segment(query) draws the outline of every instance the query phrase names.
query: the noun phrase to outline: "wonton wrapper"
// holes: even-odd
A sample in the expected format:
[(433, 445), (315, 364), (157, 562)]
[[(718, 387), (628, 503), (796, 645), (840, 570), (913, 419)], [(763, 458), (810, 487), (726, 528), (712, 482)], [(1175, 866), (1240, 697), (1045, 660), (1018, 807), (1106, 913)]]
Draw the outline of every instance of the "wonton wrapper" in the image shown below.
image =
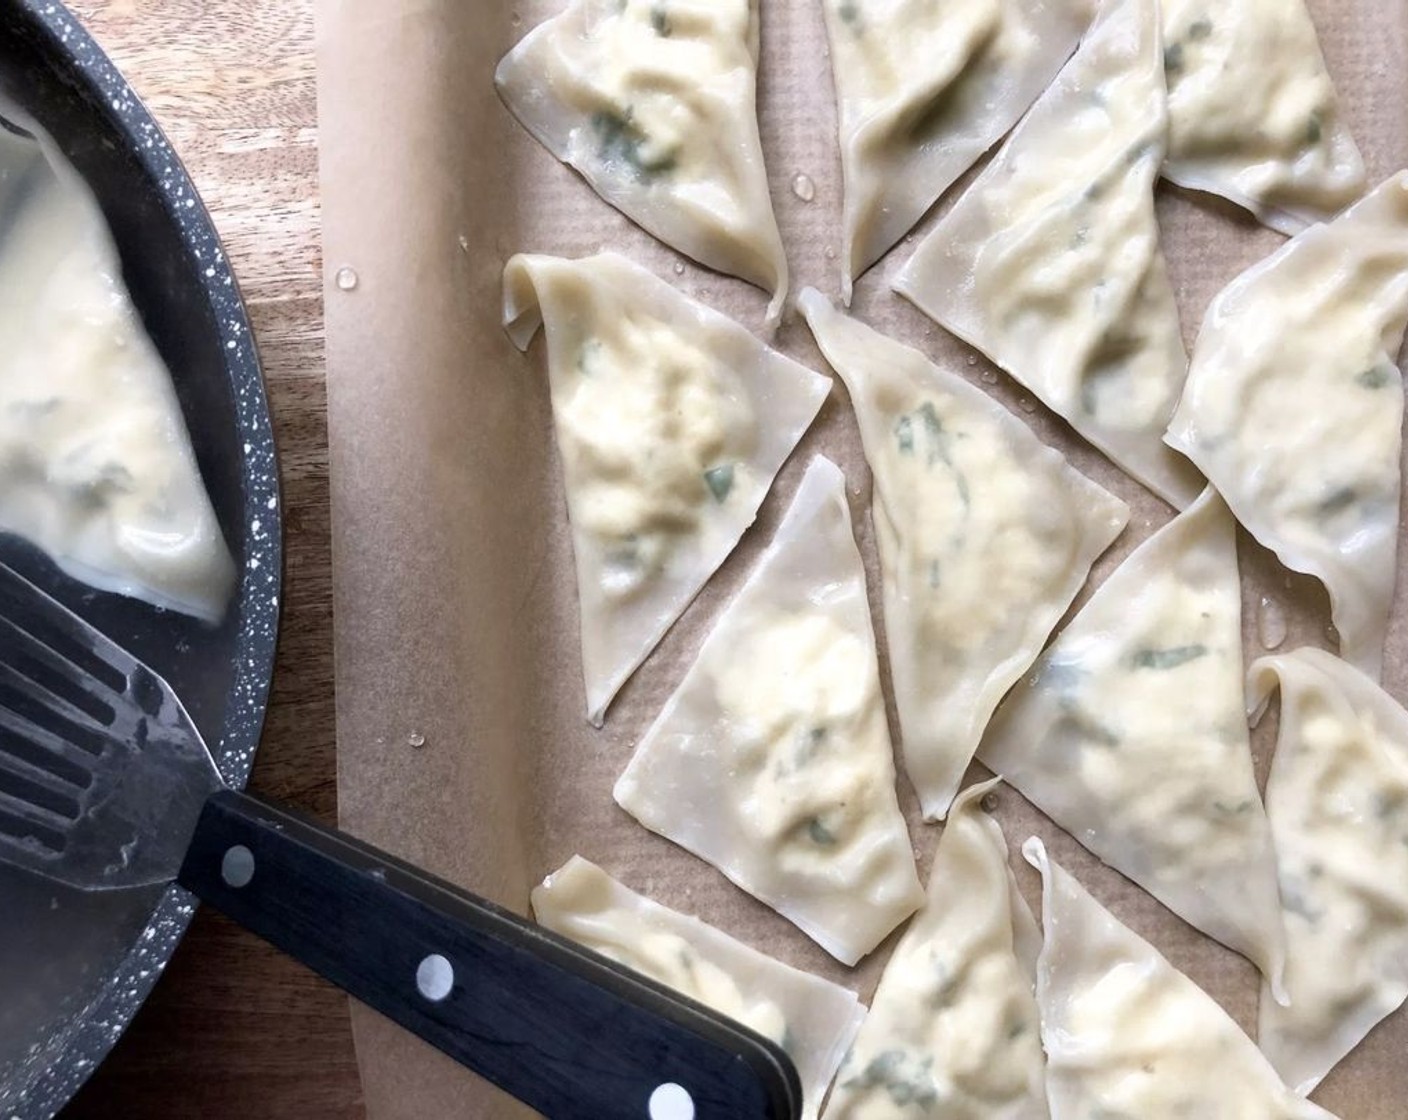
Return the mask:
[[(223, 616), (235, 583), (235, 567), (205, 489), (170, 373), (146, 332), (123, 283), (119, 257), (97, 203), (86, 185), (51, 146), (11, 132), (0, 122), (0, 530), (21, 535), (46, 552), (68, 575), (103, 590), (134, 597), (215, 623)], [(20, 116), (0, 103), (6, 117)]]
[(1040, 937), (1034, 918), (1016, 887), (1001, 826), (978, 807), (981, 799), (999, 783), (996, 779), (968, 788), (956, 800), (939, 842), (924, 908), (912, 921), (888, 962), (859, 1035), (843, 1063), (825, 1113), (825, 1120), (919, 1120), (940, 1116), (952, 1120), (1047, 1120), (1043, 1060), (1033, 988)]
[(667, 908), (631, 891), (581, 856), (575, 856), (531, 893), (537, 923), (718, 1011), (782, 1046), (795, 1064), (804, 1091), (803, 1117), (814, 1118), (827, 1088), (864, 1017), (864, 1008), (851, 991), (786, 965), (751, 948), (698, 919)]
[(1278, 686), (1282, 697), (1278, 743), (1266, 791), (1267, 810), (1276, 844), (1287, 937), (1285, 988), (1291, 1004), (1284, 1008), (1263, 992), (1259, 1023), (1259, 1044), (1283, 1079), (1300, 1093), (1308, 1093), (1380, 1021), (1408, 998), (1408, 713), (1375, 683), (1342, 660), (1318, 649), (1304, 648), (1292, 653), (1262, 658), (1252, 665), (1249, 676), (1249, 706), (1260, 707)]
[(1289, 1091), (1251, 1040), (1210, 996), (1095, 900), (1069, 873), (1049, 859), (1040, 839), (1028, 839), (1022, 851), (1043, 876), (1043, 920), (1045, 936), (1037, 972), (1037, 998), (1047, 1059), (1047, 1088), (1053, 1120), (1335, 1120), (1329, 1112)]
[(836, 311), (819, 293), (807, 288), (798, 300), (821, 349), (848, 386), (873, 476), (873, 513), (883, 581), (885, 621), (906, 769), (929, 819), (943, 818), (999, 699), (1029, 666), (1088, 576), (1090, 566), (1118, 535), (1128, 519), (1128, 507), (1070, 466), (1058, 452), (1042, 443), (1026, 425), (974, 385), (933, 365), (925, 356)]
[(930, 234), (897, 276), (893, 287), (936, 321), (983, 352), (1039, 397), (1103, 453), (1166, 500), (1181, 509), (1203, 486), (1191, 466), (1161, 442), (1186, 374), (1187, 360), (1156, 223), (1153, 190), (1164, 152), (1166, 115), (1155, 0), (1109, 0), (1076, 53), (975, 183)]
[(1363, 160), (1342, 118), (1309, 12), (1301, 0), (1162, 0), (1165, 71), (1168, 88), (1169, 149), (1163, 175), (1186, 187), (1221, 195), (1250, 210), (1260, 221), (1288, 235), (1330, 217), (1360, 196), (1366, 184)]
[(1240, 590), (1233, 520), (1213, 489), (1136, 549), (1096, 592), (997, 711), (978, 756), (1102, 860), (1127, 876), (1191, 924), (1252, 960), (1278, 986), (1284, 959), (1284, 943), (1271, 834), (1254, 776), (1244, 709)]
[(1091, 20), (1091, 0), (1054, 0), (1039, 4), (1016, 0), (823, 0), (838, 107), (841, 158), (845, 189), (843, 220), (843, 292), (849, 303), (852, 281), (894, 245), (965, 170), (1010, 128), (1054, 78)]
[(735, 322), (685, 296), (620, 255), (606, 253), (578, 260), (518, 254), (505, 265), (505, 328), (523, 350), (544, 323), (555, 428), (561, 457), (579, 588), (583, 665), (589, 718), (599, 725), (612, 698), (741, 539), (782, 465), (818, 412), (831, 382), (766, 346)]
[(842, 472), (820, 455), (811, 462), (789, 511), (751, 577), (708, 635), (697, 659), (644, 738), (615, 787), (615, 800), (641, 823), (714, 864), (738, 885), (780, 912), (845, 964), (854, 965), (918, 907), (923, 899), (906, 826), (900, 810), (861, 555), (853, 538)]
[(713, 269), (742, 277), (773, 294), (767, 320), (778, 320), (788, 284), (787, 263), (768, 188), (755, 106), (759, 29), (757, 0), (572, 0), (566, 10), (530, 31), (500, 63), (494, 79), (501, 98), (520, 123), (557, 158), (577, 169), (600, 196), (659, 239)]
[(1318, 577), (1328, 590), (1343, 657), (1373, 676), (1379, 675), (1396, 571), (1403, 385), (1395, 360), (1408, 318), (1408, 171), (1393, 177), (1335, 221), (1310, 228), (1230, 283), (1211, 303), (1196, 344), (1186, 387), (1166, 440), (1192, 459), (1218, 488), (1241, 523), (1289, 568)]

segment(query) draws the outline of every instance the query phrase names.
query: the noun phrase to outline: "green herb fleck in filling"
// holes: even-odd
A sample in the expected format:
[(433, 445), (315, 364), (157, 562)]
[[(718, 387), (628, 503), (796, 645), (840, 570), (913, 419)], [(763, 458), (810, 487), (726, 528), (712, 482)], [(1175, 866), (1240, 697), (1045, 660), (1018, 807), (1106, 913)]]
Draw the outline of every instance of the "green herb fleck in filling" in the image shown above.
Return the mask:
[(669, 38), (672, 32), (672, 28), (667, 6), (664, 0), (656, 0), (651, 9), (650, 18), (652, 28), (661, 38)]
[(669, 151), (659, 154), (649, 155), (649, 139), (632, 120), (631, 114), (628, 109), (624, 115), (609, 111), (598, 111), (592, 115), (591, 126), (598, 143), (598, 156), (604, 164), (622, 164), (635, 179), (645, 181), (673, 170), (675, 163), (675, 154)]
[(828, 829), (819, 817), (813, 817), (807, 823), (807, 833), (810, 840), (817, 845), (823, 847), (830, 847), (835, 845), (837, 839), (834, 833)]
[(858, 34), (861, 24), (861, 15), (859, 7), (859, 0), (840, 0), (837, 6), (837, 13), (842, 22)]
[(1377, 390), (1387, 387), (1392, 382), (1392, 374), (1390, 368), (1383, 365), (1378, 365), (1364, 370), (1357, 374), (1355, 380), (1357, 384), (1366, 389)]
[(1205, 17), (1197, 20), (1189, 26), (1187, 34), (1189, 40), (1194, 41), (1206, 40), (1212, 33), (1213, 25), (1210, 19)]
[(1178, 73), (1182, 70), (1184, 62), (1184, 49), (1181, 43), (1175, 42), (1165, 48), (1163, 61), (1166, 74), (1172, 75)]
[(1162, 649), (1143, 649), (1134, 654), (1132, 661), (1134, 667), (1141, 669), (1166, 670), (1175, 668), (1207, 655), (1208, 648), (1200, 643)]
[(914, 1104), (926, 1110), (936, 1102), (937, 1096), (931, 1072), (933, 1057), (927, 1055), (912, 1074), (905, 1070), (906, 1056), (902, 1050), (892, 1049), (884, 1051), (871, 1060), (861, 1074), (845, 1083), (845, 1087), (864, 1089), (883, 1087), (895, 1105), (902, 1108)]
[(1323, 135), (1323, 122), (1319, 110), (1311, 113), (1306, 125), (1305, 136), (1305, 142), (1310, 145), (1316, 145), (1321, 142)]
[(704, 478), (709, 490), (717, 502), (722, 503), (726, 501), (733, 487), (735, 474), (735, 468), (733, 464), (724, 464), (705, 471)]
[(1355, 504), (1358, 499), (1357, 491), (1351, 486), (1344, 486), (1335, 490), (1319, 503), (1317, 511), (1322, 517), (1331, 517), (1343, 512)]

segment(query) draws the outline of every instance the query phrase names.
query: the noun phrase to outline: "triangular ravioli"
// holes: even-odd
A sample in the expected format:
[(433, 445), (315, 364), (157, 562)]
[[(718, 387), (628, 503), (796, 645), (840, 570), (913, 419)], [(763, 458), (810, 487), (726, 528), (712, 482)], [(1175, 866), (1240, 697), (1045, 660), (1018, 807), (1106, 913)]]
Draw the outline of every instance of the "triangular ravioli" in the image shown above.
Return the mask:
[(643, 739), (614, 789), (615, 800), (643, 824), (714, 864), (738, 885), (779, 911), (845, 964), (855, 964), (918, 907), (923, 898), (908, 832), (897, 802), (894, 767), (861, 557), (853, 537), (842, 472), (820, 455), (812, 461), (787, 514), (752, 575), (709, 634), (694, 664)]
[(1241, 605), (1234, 522), (1211, 487), (1196, 503), (1149, 538), (1105, 581), (998, 710), (978, 757), (1110, 866), (1127, 875), (1185, 920), (1253, 961), (1274, 983), (1280, 983), (1284, 946), (1271, 835), (1255, 779), (1243, 706)]
[(1278, 742), (1266, 791), (1266, 805), (1276, 847), (1287, 934), (1286, 1007), (1263, 992), (1259, 1023), (1259, 1044), (1284, 1080), (1304, 1095), (1382, 1019), (1408, 998), (1408, 713), (1375, 683), (1342, 660), (1318, 649), (1307, 648), (1258, 660), (1249, 671), (1249, 704), (1256, 709), (1279, 687), (1281, 698)]
[(1166, 439), (1195, 462), (1220, 491), (1241, 523), (1290, 568), (1318, 577), (1328, 590), (1343, 657), (1372, 675), (1378, 676), (1396, 575), (1403, 384), (1395, 361), (1408, 319), (1408, 171), (1393, 177), (1335, 221), (1310, 228), (1228, 285), (1210, 304), (1195, 347), (1186, 389)]
[(1213, 3), (1208, 0), (1161, 0), (1170, 133), (1164, 176), (1187, 187), (1220, 195), (1250, 210), (1260, 221), (1288, 235), (1331, 216), (1360, 196), (1365, 186), (1364, 162), (1342, 118), (1309, 12), (1301, 0), (1260, 0), (1248, 3)]
[(1192, 500), (1203, 485), (1189, 465), (1161, 442), (1186, 374), (1187, 359), (1154, 211), (1153, 187), (1163, 158), (1166, 127), (1165, 101), (1155, 0), (1105, 0), (1100, 16), (1056, 81), (1037, 102), (981, 176), (930, 234), (895, 279), (894, 288), (942, 325), (987, 354), (1115, 462), (1177, 508)]
[(135, 597), (215, 623), (223, 616), (235, 581), (235, 568), (202, 480), (170, 373), (147, 334), (124, 286), (119, 258), (95, 198), (75, 173), (49, 145), (8, 130), (0, 119), (0, 530), (19, 534), (42, 549), (71, 576), (100, 589)]
[(1181, 1120), (1212, 1117), (1249, 1120), (1335, 1120), (1329, 1112), (1291, 1092), (1235, 1021), (1206, 993), (1093, 898), (1069, 873), (1049, 859), (1042, 843), (1034, 836), (1023, 846), (1024, 855), (1043, 875), (1043, 921), (1045, 936), (1036, 976), (1043, 1042), (1047, 1055), (1047, 1086), (1052, 1120)]
[(531, 893), (537, 923), (718, 1011), (782, 1046), (796, 1066), (803, 1089), (803, 1117), (814, 1120), (819, 1104), (864, 1016), (864, 1008), (849, 990), (786, 965), (751, 948), (697, 918), (669, 909), (632, 891), (580, 856), (575, 856)]
[(1091, 17), (1090, 0), (1055, 0), (1037, 5), (1018, 0), (968, 0), (957, 4), (927, 0), (823, 0), (837, 94), (841, 158), (845, 190), (843, 213), (843, 290), (848, 303), (852, 282), (902, 237), (949, 186), (1016, 122), (1054, 77), (1076, 46)]
[(758, 0), (572, 0), (565, 10), (528, 33), (500, 63), (494, 79), (502, 100), (524, 127), (559, 159), (578, 170), (599, 195), (659, 239), (713, 269), (741, 277), (773, 293), (768, 321), (777, 321), (788, 285), (787, 263), (770, 196), (755, 108), (759, 31)]
[(609, 702), (736, 545), (752, 521), (777, 472), (818, 412), (831, 382), (767, 347), (737, 323), (694, 301), (620, 255), (606, 253), (578, 260), (518, 254), (505, 267), (505, 325), (516, 344), (525, 350), (540, 324), (545, 324), (550, 385), (578, 578), (583, 664), (589, 717), (599, 725)]
[(1047, 1120), (1042, 1053), (1034, 988), (1040, 933), (1009, 869), (1007, 845), (1000, 826), (978, 804), (999, 782), (993, 780), (967, 789), (955, 801), (936, 852), (924, 908), (913, 919), (886, 966), (865, 1021), (840, 1070), (825, 1112), (825, 1120), (922, 1120), (925, 1116), (991, 1120)]
[(1090, 566), (1118, 535), (1129, 517), (1126, 505), (1078, 472), (1011, 413), (969, 382), (932, 364), (925, 356), (836, 311), (817, 291), (806, 289), (798, 300), (822, 351), (849, 388), (874, 481), (873, 513), (884, 591), (885, 624), (906, 769), (929, 819), (943, 818), (997, 703), (1033, 660), (1088, 576)]

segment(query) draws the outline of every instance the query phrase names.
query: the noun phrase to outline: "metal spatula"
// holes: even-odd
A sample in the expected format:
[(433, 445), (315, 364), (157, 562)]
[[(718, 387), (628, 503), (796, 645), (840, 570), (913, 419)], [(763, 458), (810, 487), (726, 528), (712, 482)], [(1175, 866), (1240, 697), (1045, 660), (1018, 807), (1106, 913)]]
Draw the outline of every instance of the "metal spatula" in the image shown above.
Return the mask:
[(84, 889), (107, 890), (174, 881), (360, 999), (548, 1116), (596, 1120), (793, 1119), (800, 1115), (801, 1094), (795, 1068), (778, 1046), (696, 1003), (349, 837), (271, 804), (227, 788), (182, 704), (160, 677), (7, 567), (0, 565), (0, 861)]

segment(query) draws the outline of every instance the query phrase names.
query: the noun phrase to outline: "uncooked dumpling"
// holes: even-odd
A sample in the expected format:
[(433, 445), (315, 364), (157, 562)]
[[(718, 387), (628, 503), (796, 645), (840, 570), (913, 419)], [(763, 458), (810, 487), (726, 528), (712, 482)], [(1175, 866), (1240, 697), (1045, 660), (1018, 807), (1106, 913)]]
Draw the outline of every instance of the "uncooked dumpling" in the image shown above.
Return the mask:
[(709, 267), (744, 278), (774, 294), (768, 320), (777, 320), (787, 289), (787, 264), (769, 193), (755, 108), (759, 28), (757, 0), (572, 0), (564, 11), (535, 28), (500, 62), (494, 80), (504, 103), (529, 132), (558, 158), (578, 170), (598, 194), (659, 239)]
[(999, 699), (1030, 665), (1087, 577), (1091, 565), (1120, 532), (1129, 517), (1125, 504), (1083, 476), (1006, 409), (957, 375), (940, 369), (919, 353), (836, 311), (819, 293), (807, 288), (798, 301), (823, 352), (849, 388), (874, 480), (873, 515), (883, 582), (885, 623), (906, 768), (928, 818), (943, 818)]
[(546, 325), (550, 385), (577, 570), (588, 715), (598, 725), (611, 699), (734, 547), (750, 525), (778, 470), (819, 410), (831, 382), (765, 346), (739, 325), (685, 296), (643, 269), (611, 252), (577, 260), (518, 254), (505, 268), (505, 325), (517, 345), (525, 350), (541, 323)]
[(34, 542), (71, 576), (100, 589), (135, 597), (215, 623), (223, 616), (235, 581), (235, 567), (203, 484), (171, 376), (143, 326), (122, 281), (120, 260), (98, 206), (85, 184), (50, 146), (10, 131), (0, 121), (0, 528)]
[(1263, 992), (1258, 1042), (1284, 1081), (1305, 1094), (1379, 1022), (1408, 998), (1408, 713), (1375, 683), (1342, 660), (1318, 649), (1304, 648), (1288, 654), (1262, 658), (1250, 668), (1249, 704), (1257, 708), (1279, 687), (1281, 698), (1278, 742), (1266, 791), (1266, 803), (1277, 853), (1287, 936), (1285, 990), (1291, 1004), (1283, 1008)]
[(1041, 4), (1012, 0), (823, 0), (838, 104), (841, 160), (845, 189), (843, 220), (843, 287), (848, 302), (852, 281), (896, 243), (950, 185), (1010, 128), (1054, 78), (1091, 20), (1091, 0), (1052, 0)]
[(1359, 197), (1365, 187), (1363, 162), (1338, 107), (1313, 24), (1303, 0), (1162, 0), (1165, 71), (1169, 94), (1170, 138), (1164, 175), (1184, 186), (1221, 195), (1251, 210), (1263, 223), (1288, 234), (1329, 217)]
[(1128, 876), (1188, 922), (1247, 957), (1278, 985), (1285, 956), (1271, 834), (1254, 776), (1244, 709), (1240, 594), (1234, 522), (1211, 487), (1198, 501), (1141, 545), (1103, 584), (998, 710), (978, 757), (1105, 862)]
[(1292, 569), (1318, 577), (1328, 590), (1343, 657), (1373, 676), (1379, 675), (1396, 571), (1403, 385), (1395, 360), (1408, 318), (1408, 171), (1395, 176), (1335, 221), (1310, 228), (1228, 285), (1211, 303), (1196, 344), (1187, 385), (1166, 439), (1203, 469), (1247, 529)]
[(803, 1089), (805, 1118), (815, 1118), (821, 1100), (864, 1016), (864, 1008), (851, 991), (790, 967), (747, 946), (698, 919), (667, 908), (631, 891), (581, 856), (575, 856), (531, 893), (537, 923), (710, 1007), (781, 1045), (795, 1063)]
[(1094, 899), (1070, 874), (1049, 859), (1041, 842), (1033, 836), (1023, 847), (1024, 855), (1042, 872), (1044, 941), (1036, 973), (1043, 1043), (1047, 1054), (1047, 1086), (1052, 1120), (1332, 1120), (1330, 1112), (1290, 1092), (1251, 1040), (1212, 998)]
[(1155, 216), (1153, 189), (1163, 157), (1166, 128), (1165, 97), (1155, 0), (1108, 0), (1077, 52), (977, 181), (957, 202), (898, 275), (894, 287), (933, 319), (988, 355), (1130, 474), (1180, 509), (1195, 497), (1203, 485), (1190, 465), (1161, 442), (1185, 377), (1187, 361)]
[(613, 791), (617, 802), (646, 826), (711, 862), (744, 889), (778, 910), (845, 964), (855, 964), (919, 906), (923, 898), (907, 830), (897, 802), (894, 768), (861, 557), (854, 540), (841, 470), (821, 456), (813, 459), (784, 521), (750, 578), (707, 637), (693, 666), (641, 742)]
[(864, 1024), (841, 1068), (825, 1113), (826, 1120), (1047, 1120), (1043, 1059), (1033, 987), (1040, 933), (1009, 869), (1007, 846), (1000, 826), (978, 804), (999, 782), (993, 780), (970, 788), (957, 798), (938, 844), (924, 908), (912, 921), (887, 964)]

